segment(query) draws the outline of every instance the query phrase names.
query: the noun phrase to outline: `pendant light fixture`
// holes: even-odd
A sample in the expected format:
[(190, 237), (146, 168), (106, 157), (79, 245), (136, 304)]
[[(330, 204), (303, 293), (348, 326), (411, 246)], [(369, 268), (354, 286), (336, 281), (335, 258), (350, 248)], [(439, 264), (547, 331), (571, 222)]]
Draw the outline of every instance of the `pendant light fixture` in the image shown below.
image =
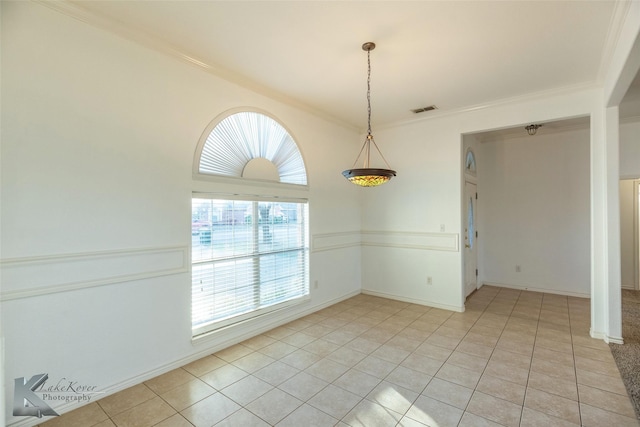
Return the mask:
[[(360, 186), (367, 187), (372, 187), (381, 185), (387, 182), (394, 176), (396, 176), (396, 171), (392, 170), (377, 145), (373, 137), (371, 130), (371, 112), (370, 89), (371, 64), (370, 59), (370, 52), (377, 46), (372, 42), (367, 42), (362, 45), (362, 49), (367, 52), (368, 74), (367, 83), (368, 126), (366, 139), (352, 168), (342, 172), (343, 176), (353, 183)], [(389, 169), (370, 168), (371, 147), (372, 144)], [(363, 168), (354, 168), (362, 156), (363, 158)]]

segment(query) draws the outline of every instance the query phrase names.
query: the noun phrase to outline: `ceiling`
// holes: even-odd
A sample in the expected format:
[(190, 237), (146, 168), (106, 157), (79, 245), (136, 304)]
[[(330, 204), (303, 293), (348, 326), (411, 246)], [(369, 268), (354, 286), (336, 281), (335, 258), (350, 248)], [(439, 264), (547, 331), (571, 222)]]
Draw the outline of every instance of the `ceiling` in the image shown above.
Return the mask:
[[(366, 128), (366, 53), (360, 48), (364, 42), (373, 41), (378, 45), (371, 53), (371, 94), (373, 127), (412, 120), (448, 111), (481, 106), (498, 101), (558, 90), (586, 87), (601, 82), (612, 40), (617, 36), (618, 26), (615, 1), (329, 1), (177, 1), (96, 1), (66, 2), (66, 8), (82, 14), (84, 20), (96, 22), (127, 37), (150, 44), (199, 64), (212, 72), (261, 92), (359, 129)], [(438, 110), (417, 115), (410, 110), (436, 104)]]

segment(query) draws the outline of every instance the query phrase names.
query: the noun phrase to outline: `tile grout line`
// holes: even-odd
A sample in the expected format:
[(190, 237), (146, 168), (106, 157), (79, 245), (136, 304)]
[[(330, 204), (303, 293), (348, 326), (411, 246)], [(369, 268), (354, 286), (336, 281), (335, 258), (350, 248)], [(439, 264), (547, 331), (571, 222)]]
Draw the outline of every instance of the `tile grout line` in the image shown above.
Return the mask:
[(531, 357), (529, 364), (527, 379), (525, 386), (525, 392), (523, 397), (521, 414), (519, 426), (523, 421), (526, 400), (529, 392), (529, 383), (531, 375), (534, 355), (537, 341), (538, 337), (538, 331), (540, 324), (540, 320), (543, 304), (544, 306), (544, 292), (540, 300), (540, 304), (538, 308), (535, 333)]
[(571, 322), (571, 311), (568, 298), (567, 299), (567, 305), (569, 321), (569, 331), (571, 346), (572, 353), (572, 357), (574, 368), (575, 381), (576, 393), (578, 401), (578, 407), (579, 425), (583, 426), (582, 413), (582, 408), (580, 400), (580, 392), (578, 384), (577, 364), (575, 358), (575, 351), (573, 333)]
[[(491, 323), (492, 320), (498, 320), (496, 319), (492, 319), (493, 316), (504, 316), (506, 319), (499, 330), (500, 332), (496, 339), (495, 343), (492, 347), (484, 346), (491, 349), (491, 350), (486, 360), (486, 363), (479, 373), (478, 380), (471, 391), (471, 396), (467, 402), (464, 409), (447, 402), (441, 400), (435, 397), (431, 398), (432, 399), (448, 406), (458, 409), (462, 409), (462, 415), (457, 425), (461, 424), (465, 414), (466, 414), (473, 396), (476, 392), (483, 393), (477, 389), (481, 380), (487, 371), (488, 364), (490, 363), (497, 349), (500, 349), (504, 351), (511, 352), (509, 349), (499, 347), (501, 338), (505, 337), (507, 330), (511, 324), (515, 327), (526, 327), (528, 323), (524, 323), (524, 321), (529, 322), (534, 319), (529, 317), (528, 310), (531, 306), (527, 303), (534, 301), (533, 298), (530, 302), (526, 296), (525, 291), (518, 291), (517, 296), (510, 292), (505, 291), (504, 298), (500, 297), (502, 289), (487, 294), (487, 299), (481, 299), (481, 302), (477, 306), (473, 306), (470, 311), (475, 313), (468, 318), (473, 321), (470, 323), (466, 323), (463, 317), (453, 317), (458, 313), (449, 313), (445, 318), (443, 313), (438, 312), (433, 315), (430, 320), (426, 320), (426, 323), (433, 324), (434, 327), (437, 323), (436, 329), (432, 330), (425, 330), (414, 328), (413, 329), (419, 330), (425, 334), (426, 338), (412, 338), (408, 335), (399, 335), (404, 331), (408, 329), (420, 319), (427, 318), (427, 314), (434, 309), (430, 308), (426, 311), (422, 312), (419, 316), (415, 317), (409, 316), (402, 316), (398, 314), (413, 304), (406, 303), (403, 307), (391, 312), (387, 310), (380, 312), (379, 309), (382, 305), (369, 305), (365, 303), (355, 304), (350, 308), (345, 308), (343, 307), (340, 313), (344, 312), (345, 313), (353, 308), (360, 307), (364, 310), (364, 306), (368, 310), (366, 313), (358, 315), (358, 316), (350, 320), (344, 321), (347, 322), (339, 326), (332, 325), (334, 326), (321, 325), (327, 327), (331, 331), (319, 336), (306, 334), (314, 339), (308, 343), (304, 343), (302, 346), (291, 344), (282, 340), (292, 335), (298, 333), (304, 333), (304, 330), (321, 324), (332, 317), (330, 316), (325, 316), (319, 315), (321, 318), (316, 318), (314, 323), (309, 322), (307, 326), (301, 329), (286, 328), (293, 332), (285, 337), (273, 338), (274, 342), (264, 346), (254, 349), (253, 347), (243, 346), (250, 352), (248, 353), (229, 361), (216, 356), (220, 360), (225, 363), (223, 365), (199, 375), (192, 373), (183, 366), (175, 369), (183, 371), (214, 390), (212, 394), (190, 404), (188, 407), (192, 406), (201, 401), (217, 393), (219, 393), (229, 399), (240, 407), (235, 411), (225, 416), (225, 418), (218, 420), (217, 423), (223, 422), (223, 421), (228, 419), (242, 410), (247, 411), (259, 419), (270, 425), (268, 421), (247, 409), (248, 405), (270, 392), (276, 389), (289, 396), (301, 402), (301, 404), (296, 406), (293, 410), (289, 412), (281, 419), (276, 422), (280, 422), (305, 405), (308, 405), (321, 412), (335, 419), (335, 416), (309, 403), (309, 401), (332, 385), (346, 392), (351, 393), (358, 397), (357, 402), (348, 410), (347, 414), (338, 419), (338, 423), (347, 423), (346, 418), (351, 412), (363, 402), (367, 401), (380, 406), (388, 411), (398, 414), (400, 417), (396, 424), (400, 424), (403, 418), (406, 417), (409, 412), (418, 399), (422, 396), (427, 396), (423, 394), (445, 365), (450, 362), (455, 352), (458, 352), (470, 357), (476, 357), (484, 359), (484, 356), (479, 356), (475, 354), (466, 352), (460, 348), (465, 339), (470, 336), (473, 328), (479, 325), (483, 318), (489, 322), (487, 327), (492, 328), (499, 323)], [(411, 401), (409, 407), (401, 413), (394, 410), (373, 400), (369, 400), (367, 396), (389, 378), (392, 373), (402, 365), (410, 356), (414, 354), (425, 357), (429, 357), (429, 355), (424, 353), (416, 353), (416, 351), (420, 346), (425, 344), (430, 337), (436, 335), (446, 338), (457, 339), (455, 346), (449, 347), (442, 346), (442, 344), (447, 344), (447, 342), (443, 341), (438, 344), (434, 344), (430, 343), (430, 345), (440, 348), (449, 352), (449, 354), (442, 361), (440, 365), (433, 375), (423, 374), (430, 377), (421, 390), (417, 393), (413, 389), (409, 389), (412, 393), (416, 393), (417, 396), (416, 398)], [(533, 334), (533, 341), (526, 381), (524, 385), (524, 394), (520, 413), (519, 424), (522, 424), (524, 420), (524, 412), (526, 399), (530, 388), (529, 386), (531, 378), (533, 361), (536, 350), (536, 345), (543, 337), (546, 340), (550, 340), (553, 342), (559, 342), (561, 336), (555, 335), (556, 331), (559, 335), (561, 332), (564, 336), (567, 330), (563, 328), (568, 327), (569, 341), (571, 348), (571, 353), (573, 365), (573, 373), (575, 377), (575, 389), (577, 394), (578, 416), (579, 423), (582, 424), (583, 420), (583, 416), (580, 401), (581, 403), (580, 394), (578, 388), (578, 381), (576, 355), (576, 339), (578, 338), (582, 339), (582, 335), (578, 335), (574, 337), (573, 332), (579, 326), (577, 322), (580, 320), (580, 326), (582, 322), (580, 318), (584, 317), (579, 315), (578, 309), (584, 309), (586, 308), (575, 305), (572, 306), (570, 299), (566, 296), (561, 300), (556, 300), (554, 295), (550, 296), (545, 304), (546, 293), (540, 293), (540, 298), (537, 304), (537, 314), (535, 318), (535, 330)], [(344, 349), (359, 353), (361, 353), (357, 348), (346, 347), (346, 345), (360, 338), (366, 340), (368, 339), (361, 336), (371, 330), (376, 330), (380, 329), (385, 332), (379, 338), (382, 342), (369, 339), (369, 340), (377, 346), (371, 352), (363, 353), (362, 354), (366, 356), (360, 360), (364, 360), (367, 357), (375, 357), (385, 362), (394, 365), (390, 372), (386, 373), (382, 372), (382, 378), (377, 375), (372, 375), (355, 367), (361, 362), (357, 362), (352, 365), (343, 364), (342, 362), (333, 359), (329, 359), (330, 355), (341, 349)], [(239, 382), (248, 377), (252, 377), (264, 382), (270, 386), (269, 390), (244, 405), (225, 395), (222, 390)], [(304, 400), (303, 400), (280, 388), (281, 385), (287, 381), (300, 373), (305, 373), (313, 377), (327, 382), (328, 383), (313, 394)], [(304, 346), (308, 345), (314, 342), (322, 340), (332, 344), (336, 347), (325, 355), (321, 355), (313, 352), (308, 352), (320, 358), (302, 369), (301, 369), (286, 362), (282, 361), (283, 358), (292, 353), (300, 350), (305, 352)], [(334, 383), (345, 374), (352, 370), (370, 375), (376, 379), (376, 383), (369, 392), (362, 396), (358, 393), (354, 393)], [(224, 366), (232, 366), (242, 371), (246, 374), (244, 377), (225, 385), (223, 388), (219, 389), (211, 385), (202, 379), (202, 376), (214, 371), (223, 367)], [(152, 397), (133, 406), (133, 407), (117, 413), (112, 416), (107, 413), (100, 402), (100, 400), (96, 401), (97, 406), (107, 419), (99, 422), (100, 423), (107, 421), (107, 420), (111, 422), (115, 425), (117, 425), (114, 420), (119, 415), (149, 402), (159, 396), (161, 402), (167, 405), (173, 412), (172, 414), (162, 420), (158, 421), (156, 424), (165, 422), (168, 419), (174, 417), (178, 413), (182, 420), (186, 420), (191, 426), (191, 423), (183, 414), (170, 404), (168, 400), (161, 395), (154, 389), (152, 389), (146, 385), (146, 381), (140, 384), (152, 392)], [(298, 371), (298, 372), (293, 375), (275, 385), (275, 381), (272, 383), (255, 375), (255, 373), (270, 366), (276, 365), (277, 361), (289, 367)], [(331, 381), (327, 381), (323, 378), (317, 376), (307, 372), (307, 369), (324, 359), (338, 364), (347, 369)], [(327, 340), (325, 336), (340, 330), (344, 327), (358, 322), (359, 319), (370, 319), (366, 322), (360, 324), (367, 327), (367, 329), (358, 333), (352, 332), (348, 333), (354, 336), (345, 342), (340, 341), (340, 343)], [(244, 357), (251, 355), (252, 354), (257, 354), (271, 358), (272, 360), (265, 365), (257, 369), (253, 369), (253, 373), (246, 369), (249, 367), (242, 368), (234, 364)], [(374, 355), (374, 353), (384, 346), (388, 346), (394, 349), (403, 351), (409, 353), (400, 360), (394, 361)], [(277, 358), (271, 356), (261, 351), (263, 349), (275, 343), (279, 343), (288, 345), (295, 348), (293, 351)], [(408, 340), (417, 342), (419, 341), (418, 347), (413, 348), (413, 351), (408, 349), (412, 347), (402, 347), (401, 345), (410, 343), (402, 343), (401, 341), (397, 343), (397, 347), (393, 344), (388, 344), (393, 340), (399, 336)], [(457, 338), (458, 332), (450, 336), (445, 334), (447, 331), (441, 328), (446, 328), (464, 333), (458, 340)], [(549, 316), (549, 320), (543, 325), (542, 313), (546, 306), (546, 312)], [(544, 415), (552, 419), (556, 418), (563, 421), (564, 419), (543, 411), (539, 411)], [(519, 311), (522, 315), (522, 317), (513, 314), (519, 306), (519, 304), (523, 304)], [(395, 316), (398, 316), (395, 322), (390, 322), (386, 325), (383, 324)], [(181, 386), (183, 384), (179, 384), (171, 387), (170, 390), (163, 391), (166, 393)], [(556, 392), (542, 392), (556, 396), (565, 397), (561, 394), (556, 394)], [(506, 402), (514, 403), (508, 400), (502, 399), (489, 393), (493, 398), (503, 400)], [(464, 366), (453, 363), (449, 365), (460, 368), (464, 368)], [(590, 353), (585, 356), (581, 356), (588, 359), (597, 361), (597, 359), (591, 359)], [(564, 317), (565, 309), (567, 314), (567, 320), (565, 325)], [(386, 333), (390, 333), (393, 332), (393, 334), (387, 338), (384, 338)], [(541, 350), (555, 350), (552, 348), (548, 349), (545, 347), (541, 347)], [(395, 355), (392, 353), (388, 355), (390, 359), (393, 359)], [(596, 407), (596, 409), (604, 411), (609, 411), (602, 408)], [(372, 313), (379, 313), (375, 316), (367, 316)], [(546, 331), (544, 336), (540, 335), (541, 331)], [(392, 381), (388, 381), (393, 384), (402, 387), (400, 384), (396, 384)], [(464, 387), (466, 387), (455, 382), (451, 383)], [(451, 381), (445, 379), (441, 379), (442, 381), (451, 382)], [(421, 422), (412, 418), (408, 417), (410, 419), (417, 422)], [(530, 322), (532, 329), (534, 322)], [(452, 321), (451, 324), (447, 325), (448, 321)], [(378, 323), (371, 324), (374, 320)], [(475, 344), (472, 340), (468, 343)], [(468, 412), (476, 416), (482, 416)], [(504, 313), (507, 311), (506, 308), (508, 308), (508, 314)], [(513, 382), (509, 380), (504, 380), (502, 381)], [(185, 384), (190, 382), (191, 380), (185, 382)], [(560, 307), (561, 311), (556, 310)], [(459, 313), (463, 316), (464, 316), (464, 313)], [(286, 325), (282, 325), (281, 327), (286, 327)], [(440, 359), (433, 359), (439, 361), (440, 363)], [(492, 304), (496, 304), (493, 308)], [(388, 330), (385, 326), (389, 326)], [(442, 331), (439, 335), (438, 331)], [(243, 345), (239, 343), (235, 345)], [(479, 343), (476, 345), (484, 345)], [(455, 321), (459, 322), (457, 325)], [(412, 369), (407, 367), (406, 367), (406, 369)], [(410, 321), (409, 323), (403, 323)], [(453, 323), (456, 326), (452, 326)], [(617, 414), (619, 413), (615, 412), (613, 413)], [(558, 317), (555, 316), (557, 313)], [(477, 313), (474, 312), (477, 310)], [(311, 315), (317, 314), (315, 313)], [(214, 352), (213, 356), (215, 356)]]
[[(462, 421), (472, 399), (476, 391), (480, 381), (492, 357), (497, 345), (507, 323), (505, 323), (497, 340), (495, 344), (492, 349), (486, 364), (476, 384), (466, 405), (461, 418), (458, 424), (459, 426)], [(481, 313), (461, 341), (461, 343), (471, 330), (477, 323), (481, 317), (485, 314), (487, 309), (495, 300), (500, 292), (496, 292), (492, 299), (486, 304)]]

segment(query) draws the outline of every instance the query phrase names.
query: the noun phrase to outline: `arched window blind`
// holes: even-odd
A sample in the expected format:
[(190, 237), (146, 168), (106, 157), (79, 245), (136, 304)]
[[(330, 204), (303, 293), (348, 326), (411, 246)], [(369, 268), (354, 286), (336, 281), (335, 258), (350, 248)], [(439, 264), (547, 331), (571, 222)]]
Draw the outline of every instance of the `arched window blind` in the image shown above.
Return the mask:
[(306, 171), (303, 159), (297, 145), (286, 129), (271, 117), (257, 112), (246, 111), (233, 114), (228, 116), (216, 125), (206, 139), (199, 158), (199, 173), (241, 178), (247, 164), (254, 159), (265, 159), (271, 162), (278, 171), (279, 182), (291, 184), (306, 185), (307, 181)]

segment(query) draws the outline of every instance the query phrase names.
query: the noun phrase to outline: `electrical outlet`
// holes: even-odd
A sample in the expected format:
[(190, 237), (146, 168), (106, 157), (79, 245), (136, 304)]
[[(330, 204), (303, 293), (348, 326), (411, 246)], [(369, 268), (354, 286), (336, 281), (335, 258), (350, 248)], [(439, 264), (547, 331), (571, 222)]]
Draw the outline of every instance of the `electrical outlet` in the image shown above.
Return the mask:
[(515, 271), (519, 273), (521, 272), (521, 267), (520, 265), (516, 265), (515, 267)]
[(440, 227), (440, 232), (445, 232), (445, 224), (441, 224)]
[(314, 289), (318, 289), (319, 285), (319, 284), (318, 280), (315, 280), (314, 283)]
[(432, 285), (432, 278), (433, 277), (429, 276), (427, 278), (427, 285)]

